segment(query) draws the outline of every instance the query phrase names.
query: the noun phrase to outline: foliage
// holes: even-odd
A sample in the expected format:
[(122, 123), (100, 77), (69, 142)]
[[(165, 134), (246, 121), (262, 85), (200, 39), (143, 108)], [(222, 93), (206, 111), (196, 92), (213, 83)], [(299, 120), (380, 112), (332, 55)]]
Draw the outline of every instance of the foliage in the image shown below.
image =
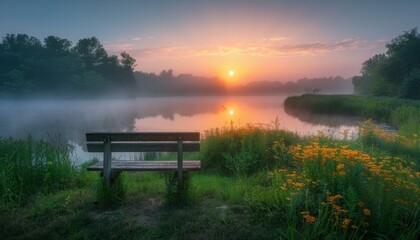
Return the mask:
[(73, 183), (77, 171), (70, 158), (69, 153), (65, 145), (55, 145), (42, 141), (34, 141), (30, 136), (26, 140), (0, 139), (0, 203), (10, 203), (25, 204), (29, 199), (29, 197), (37, 193), (47, 193), (53, 191), (64, 189)]
[(413, 99), (420, 100), (420, 68), (414, 68), (410, 73), (404, 80), (401, 89), (400, 93), (402, 98), (408, 98)]
[(193, 200), (191, 192), (191, 175), (184, 171), (183, 178), (183, 184), (179, 185), (178, 177), (178, 173), (176, 172), (171, 174), (169, 173), (165, 175), (166, 191), (165, 198), (165, 202), (166, 206), (171, 207), (181, 207), (186, 206), (192, 204)]
[(116, 173), (112, 180), (112, 184), (107, 184), (103, 178), (98, 179), (96, 186), (96, 194), (97, 202), (100, 206), (105, 208), (114, 207), (119, 204), (123, 204), (126, 200), (126, 196), (128, 185), (127, 187), (126, 173), (122, 172), (120, 173)]
[[(31, 204), (15, 205), (16, 193), (12, 199), (6, 201), (8, 194), (2, 194), (0, 224), (0, 239), (34, 239), (55, 238), (84, 239), (112, 238), (143, 239), (359, 239), (416, 239), (420, 233), (419, 220), (420, 184), (419, 179), (420, 139), (412, 130), (418, 123), (418, 102), (381, 98), (361, 98), (354, 96), (316, 96), (322, 101), (328, 112), (338, 111), (365, 114), (377, 114), (399, 126), (402, 134), (383, 131), (367, 119), (361, 124), (357, 141), (335, 140), (321, 133), (317, 136), (303, 139), (283, 130), (251, 127), (209, 130), (202, 142), (201, 156), (203, 171), (189, 174), (194, 178), (186, 180), (188, 187), (179, 191), (177, 184), (177, 175), (165, 175), (158, 173), (125, 173), (116, 179), (115, 189), (108, 189), (97, 172), (77, 171), (73, 166), (65, 167), (69, 159), (67, 150), (44, 142), (36, 142), (29, 138), (25, 141), (6, 139), (0, 141), (0, 181), (3, 193), (5, 188), (13, 188), (15, 182), (34, 182), (30, 189), (38, 189), (20, 197), (22, 203), (31, 200)], [(151, 155), (146, 158), (169, 158), (173, 155)], [(53, 173), (55, 181), (42, 184), (44, 179), (51, 179)], [(38, 172), (41, 178), (35, 178), (31, 171)], [(15, 172), (19, 173), (17, 178), (7, 177)], [(304, 95), (304, 99), (312, 99), (313, 95)], [(383, 101), (378, 104), (373, 104), (372, 99)], [(186, 159), (198, 157), (186, 154)], [(18, 164), (21, 159), (26, 159), (24, 164)], [(98, 190), (96, 197), (92, 189)], [(83, 164), (82, 169), (92, 162)], [(393, 113), (387, 108), (396, 109)]]
[(391, 96), (412, 99), (419, 99), (419, 84), (420, 80), (418, 70), (420, 67), (420, 35), (417, 31), (417, 28), (414, 28), (397, 37), (385, 46), (388, 48), (386, 54), (377, 54), (363, 63), (361, 71), (362, 76), (357, 76), (353, 78), (353, 82), (355, 93), (364, 95), (381, 96)]
[(296, 169), (284, 168), (271, 172), (275, 191), (279, 191), (286, 200), (289, 214), (301, 216), (301, 221), (296, 221), (295, 226), (302, 229), (304, 233), (316, 238), (324, 238), (331, 237), (330, 233), (339, 234), (334, 238), (357, 239), (366, 236), (372, 238), (377, 234), (393, 238), (398, 237), (401, 232), (412, 231), (416, 224), (419, 211), (418, 202), (420, 198), (418, 175), (414, 168), (418, 163), (407, 161), (402, 158), (383, 155), (375, 156), (360, 150), (350, 149), (349, 145), (344, 145), (324, 136), (315, 137), (308, 145), (296, 145), (290, 148)]
[[(3, 202), (0, 206), (2, 213), (0, 217), (0, 238), (8, 239), (23, 238), (40, 239), (45, 237), (79, 239), (115, 238), (144, 239), (195, 239), (200, 238), (225, 239), (416, 239), (419, 233), (419, 184), (418, 162), (411, 161), (403, 155), (388, 155), (392, 142), (405, 141), (403, 136), (391, 136), (378, 131), (368, 122), (364, 122), (359, 140), (354, 142), (336, 140), (324, 135), (308, 139), (287, 138), (285, 134), (276, 130), (236, 129), (210, 136), (202, 142), (206, 152), (209, 139), (212, 145), (234, 137), (261, 140), (261, 135), (267, 138), (265, 142), (272, 144), (270, 153), (277, 163), (269, 170), (262, 169), (249, 176), (242, 175), (226, 176), (222, 168), (213, 168), (193, 174), (190, 190), (191, 205), (169, 208), (162, 204), (169, 178), (159, 173), (128, 173), (123, 176), (127, 189), (123, 205), (114, 203), (111, 208), (92, 204), (99, 199), (93, 193), (92, 179), (101, 182), (97, 172), (78, 172), (76, 178), (90, 183), (36, 196), (30, 205), (15, 207)], [(409, 138), (412, 148), (420, 148), (416, 139)], [(385, 138), (390, 144), (377, 145)], [(217, 145), (212, 149), (221, 149), (221, 145)], [(202, 156), (210, 156), (208, 152)]]
[(0, 94), (4, 96), (36, 96), (53, 92), (61, 96), (62, 94), (71, 95), (76, 95), (97, 94), (112, 90), (114, 91), (119, 89), (123, 90), (127, 93), (131, 93), (135, 84), (133, 72), (133, 68), (135, 64), (135, 59), (125, 52), (121, 53), (121, 59), (114, 55), (109, 56), (98, 39), (94, 37), (81, 39), (73, 47), (69, 40), (60, 38), (55, 36), (49, 36), (45, 38), (43, 43), (35, 37), (31, 37), (25, 34), (7, 34), (0, 43)]
[(281, 139), (287, 146), (298, 141), (298, 137), (292, 133), (280, 130), (270, 130), (248, 126), (246, 127), (227, 129), (212, 129), (207, 131), (205, 137), (206, 141), (203, 142), (202, 159), (202, 167), (205, 169), (216, 169), (224, 174), (231, 175), (249, 175), (278, 166), (280, 164), (274, 156), (276, 149), (272, 147), (274, 142)]

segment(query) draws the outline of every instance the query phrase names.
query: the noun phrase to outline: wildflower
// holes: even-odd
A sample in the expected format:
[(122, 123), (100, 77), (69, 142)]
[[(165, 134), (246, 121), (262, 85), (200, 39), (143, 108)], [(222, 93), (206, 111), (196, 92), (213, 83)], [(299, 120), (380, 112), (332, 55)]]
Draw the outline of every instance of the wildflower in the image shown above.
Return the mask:
[(344, 219), (342, 222), (341, 227), (347, 229), (349, 224), (350, 224), (351, 220), (349, 219)]
[(364, 215), (369, 216), (371, 215), (371, 211), (368, 209), (367, 208), (363, 209), (363, 211)]
[(315, 223), (316, 221), (316, 217), (312, 216), (311, 216), (309, 211), (305, 211), (300, 213), (302, 214), (304, 219), (305, 219), (305, 222), (310, 223)]
[(338, 170), (340, 170), (344, 168), (346, 166), (344, 164), (340, 164), (335, 168)]
[(342, 196), (338, 194), (333, 196), (332, 196), (328, 198), (328, 202), (332, 203), (335, 202), (336, 199), (342, 198)]
[(306, 222), (309, 223), (315, 223), (316, 221), (316, 217), (309, 215), (305, 215), (307, 216), (304, 216)]

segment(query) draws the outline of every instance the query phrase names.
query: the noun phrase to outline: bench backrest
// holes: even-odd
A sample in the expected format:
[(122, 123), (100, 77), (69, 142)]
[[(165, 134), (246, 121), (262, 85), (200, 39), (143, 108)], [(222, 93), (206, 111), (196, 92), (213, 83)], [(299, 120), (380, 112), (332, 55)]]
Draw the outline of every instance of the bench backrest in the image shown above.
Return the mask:
[(110, 143), (110, 151), (113, 152), (175, 152), (179, 151), (179, 143), (182, 143), (182, 152), (191, 152), (200, 151), (200, 132), (155, 132), (109, 133), (102, 133), (86, 133), (87, 146), (88, 152), (104, 152), (105, 148), (105, 143)]
[(103, 175), (108, 185), (110, 184), (112, 152), (177, 152), (178, 180), (181, 185), (183, 181), (183, 152), (200, 151), (200, 132), (146, 132), (124, 133), (105, 133), (86, 133), (87, 147), (89, 152), (103, 152)]

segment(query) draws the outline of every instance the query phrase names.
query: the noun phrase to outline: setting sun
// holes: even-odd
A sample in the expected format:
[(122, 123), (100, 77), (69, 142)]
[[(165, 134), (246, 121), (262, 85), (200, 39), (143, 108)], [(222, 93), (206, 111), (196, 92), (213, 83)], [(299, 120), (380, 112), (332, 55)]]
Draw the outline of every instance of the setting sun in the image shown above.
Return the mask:
[(230, 70), (228, 73), (229, 76), (232, 77), (236, 74), (235, 73), (233, 70)]
[(230, 109), (232, 110), (229, 110), (229, 115), (233, 116), (234, 114), (234, 110)]

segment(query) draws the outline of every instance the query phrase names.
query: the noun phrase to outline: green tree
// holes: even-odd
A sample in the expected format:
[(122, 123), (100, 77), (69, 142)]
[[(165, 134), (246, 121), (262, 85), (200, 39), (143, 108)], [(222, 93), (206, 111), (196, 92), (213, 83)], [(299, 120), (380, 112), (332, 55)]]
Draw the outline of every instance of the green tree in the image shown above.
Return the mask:
[(362, 64), (361, 72), (362, 76), (357, 76), (353, 78), (354, 89), (357, 94), (362, 94), (380, 96), (413, 96), (409, 94), (406, 94), (408, 85), (412, 85), (413, 77), (408, 77), (415, 68), (420, 68), (420, 34), (417, 33), (417, 28), (414, 28), (393, 39), (391, 42), (386, 45), (387, 49), (386, 54), (378, 54), (369, 59)]
[(401, 97), (404, 98), (420, 100), (420, 68), (416, 68), (411, 71), (412, 72), (408, 75), (409, 76), (405, 78), (401, 88)]
[(51, 56), (56, 57), (66, 55), (70, 52), (71, 43), (70, 41), (66, 39), (62, 39), (58, 37), (52, 36), (48, 36), (48, 37), (44, 39), (44, 44), (46, 49)]
[(75, 47), (74, 46), (73, 50), (84, 62), (84, 64), (87, 70), (92, 70), (99, 65), (100, 65), (106, 62), (108, 57), (107, 53), (96, 37), (90, 37), (92, 38), (87, 38), (79, 40)]

